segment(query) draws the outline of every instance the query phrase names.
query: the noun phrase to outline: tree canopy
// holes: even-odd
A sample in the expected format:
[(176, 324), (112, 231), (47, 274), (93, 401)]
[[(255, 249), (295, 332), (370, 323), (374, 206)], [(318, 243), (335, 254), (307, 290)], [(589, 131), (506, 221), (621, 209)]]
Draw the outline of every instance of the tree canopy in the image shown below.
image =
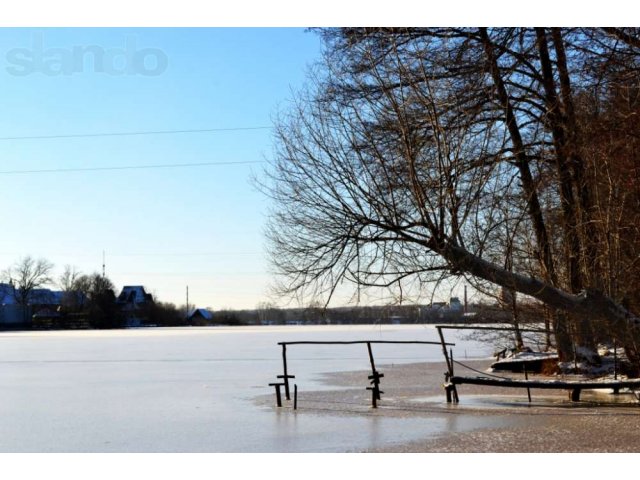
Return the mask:
[(637, 364), (640, 358), (637, 346), (640, 296), (637, 289), (640, 199), (637, 116), (640, 105), (640, 30), (628, 28), (443, 28), (397, 29), (347, 28), (320, 30), (325, 46), (324, 59), (310, 72), (308, 88), (297, 95), (293, 107), (277, 120), (277, 147), (266, 188), (275, 201), (268, 233), (272, 262), (281, 279), (280, 290), (291, 295), (309, 290), (328, 300), (341, 282), (391, 288), (403, 294), (420, 291), (447, 276), (462, 276), (480, 286), (506, 289), (537, 299), (549, 307), (547, 325), (555, 334), (561, 353), (577, 345), (593, 352), (597, 341), (618, 340)]

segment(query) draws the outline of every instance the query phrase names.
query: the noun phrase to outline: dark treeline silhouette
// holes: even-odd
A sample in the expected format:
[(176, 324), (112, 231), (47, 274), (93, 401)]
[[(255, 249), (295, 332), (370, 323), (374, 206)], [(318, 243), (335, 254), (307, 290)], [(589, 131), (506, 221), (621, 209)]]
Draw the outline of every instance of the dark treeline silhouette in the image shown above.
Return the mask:
[[(474, 304), (464, 307), (457, 297), (452, 297), (449, 303), (439, 302), (426, 305), (416, 304), (325, 308), (315, 301), (301, 308), (282, 308), (267, 302), (260, 303), (255, 309), (188, 309), (185, 305), (177, 306), (172, 303), (158, 301), (141, 286), (125, 286), (118, 292), (109, 277), (99, 273), (85, 274), (68, 265), (57, 280), (51, 278), (52, 264), (46, 260), (24, 257), (4, 272), (4, 283), (0, 283), (0, 330), (17, 329), (108, 329), (136, 327), (230, 326), (269, 325), (399, 324), (442, 323), (497, 323), (510, 321), (510, 310), (494, 301), (482, 304)], [(532, 305), (520, 305), (521, 319), (535, 322), (540, 320), (540, 312)], [(60, 290), (49, 290), (45, 285), (55, 285)]]
[[(430, 305), (353, 306), (329, 308), (308, 307), (304, 308), (279, 308), (275, 306), (261, 306), (255, 309), (224, 309), (213, 312), (212, 325), (316, 325), (358, 324), (426, 324), (449, 323), (507, 323), (511, 321), (510, 311), (506, 310), (496, 303), (471, 304), (466, 315), (461, 308), (452, 308), (444, 303)], [(520, 306), (523, 323), (540, 323), (541, 311), (535, 304)]]

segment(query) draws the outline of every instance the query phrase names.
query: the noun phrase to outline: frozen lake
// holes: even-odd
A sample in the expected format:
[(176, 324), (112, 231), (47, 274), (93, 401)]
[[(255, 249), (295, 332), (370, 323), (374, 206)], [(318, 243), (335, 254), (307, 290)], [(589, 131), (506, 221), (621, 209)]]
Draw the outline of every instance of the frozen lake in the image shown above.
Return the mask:
[[(283, 372), (280, 341), (313, 340), (408, 340), (437, 341), (437, 332), (431, 325), (309, 326), (152, 329), (102, 331), (0, 332), (0, 452), (330, 452), (355, 451), (382, 446), (387, 443), (417, 439), (447, 427), (434, 420), (352, 416), (343, 418), (314, 415), (301, 416), (258, 406), (251, 399), (258, 395), (274, 393), (267, 385)], [(318, 381), (319, 373), (369, 369), (366, 345), (349, 346), (290, 346), (287, 351), (290, 371), (307, 390), (327, 388)], [(440, 346), (416, 345), (373, 345), (377, 364), (443, 361)], [(447, 331), (447, 341), (457, 342), (454, 352), (457, 357), (487, 357), (491, 347), (456, 338), (453, 331)]]

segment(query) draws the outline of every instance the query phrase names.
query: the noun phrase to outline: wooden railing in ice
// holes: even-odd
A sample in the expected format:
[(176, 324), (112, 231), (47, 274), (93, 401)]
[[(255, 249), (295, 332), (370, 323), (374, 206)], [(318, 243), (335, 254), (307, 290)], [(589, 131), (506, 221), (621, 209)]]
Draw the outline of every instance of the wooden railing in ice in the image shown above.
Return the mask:
[[(282, 348), (283, 370), (283, 374), (276, 377), (282, 381), (268, 384), (275, 387), (276, 399), (276, 403), (278, 407), (282, 407), (282, 399), (281, 386), (285, 389), (285, 396), (287, 400), (291, 400), (290, 395), (290, 385), (289, 380), (296, 377), (289, 374), (287, 360), (287, 346), (294, 345), (343, 345), (366, 344), (368, 352), (372, 373), (368, 378), (370, 381), (371, 386), (366, 388), (372, 392), (372, 407), (377, 409), (377, 403), (381, 398), (382, 391), (380, 389), (380, 379), (385, 376), (376, 369), (374, 357), (371, 344), (410, 344), (441, 345), (445, 351), (447, 346), (456, 346), (452, 343), (425, 341), (380, 340), (360, 340), (356, 341), (303, 341), (277, 342)], [(297, 409), (297, 386), (294, 386), (294, 409)]]

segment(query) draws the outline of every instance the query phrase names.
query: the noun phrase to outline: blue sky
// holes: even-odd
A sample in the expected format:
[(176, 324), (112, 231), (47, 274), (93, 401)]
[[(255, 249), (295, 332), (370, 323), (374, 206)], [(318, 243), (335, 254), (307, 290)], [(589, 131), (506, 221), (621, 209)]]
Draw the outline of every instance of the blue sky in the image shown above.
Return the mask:
[[(321, 56), (318, 36), (299, 28), (115, 29), (0, 29), (0, 78), (2, 105), (0, 112), (0, 190), (3, 223), (0, 238), (0, 271), (27, 255), (46, 258), (55, 264), (57, 275), (67, 263), (87, 273), (101, 270), (105, 250), (107, 274), (117, 286), (141, 284), (163, 301), (184, 303), (187, 284), (191, 303), (204, 307), (252, 308), (267, 299), (269, 281), (263, 235), (267, 202), (251, 183), (252, 174), (261, 174), (262, 162), (272, 153), (271, 129), (147, 135), (28, 139), (9, 138), (104, 133), (258, 127), (270, 126), (279, 108), (286, 108), (292, 92), (303, 84), (307, 67)], [(16, 173), (7, 172), (214, 162), (248, 162), (239, 164), (176, 168)], [(73, 63), (74, 52), (85, 51), (103, 53), (102, 66), (93, 53), (86, 53), (80, 67)]]

